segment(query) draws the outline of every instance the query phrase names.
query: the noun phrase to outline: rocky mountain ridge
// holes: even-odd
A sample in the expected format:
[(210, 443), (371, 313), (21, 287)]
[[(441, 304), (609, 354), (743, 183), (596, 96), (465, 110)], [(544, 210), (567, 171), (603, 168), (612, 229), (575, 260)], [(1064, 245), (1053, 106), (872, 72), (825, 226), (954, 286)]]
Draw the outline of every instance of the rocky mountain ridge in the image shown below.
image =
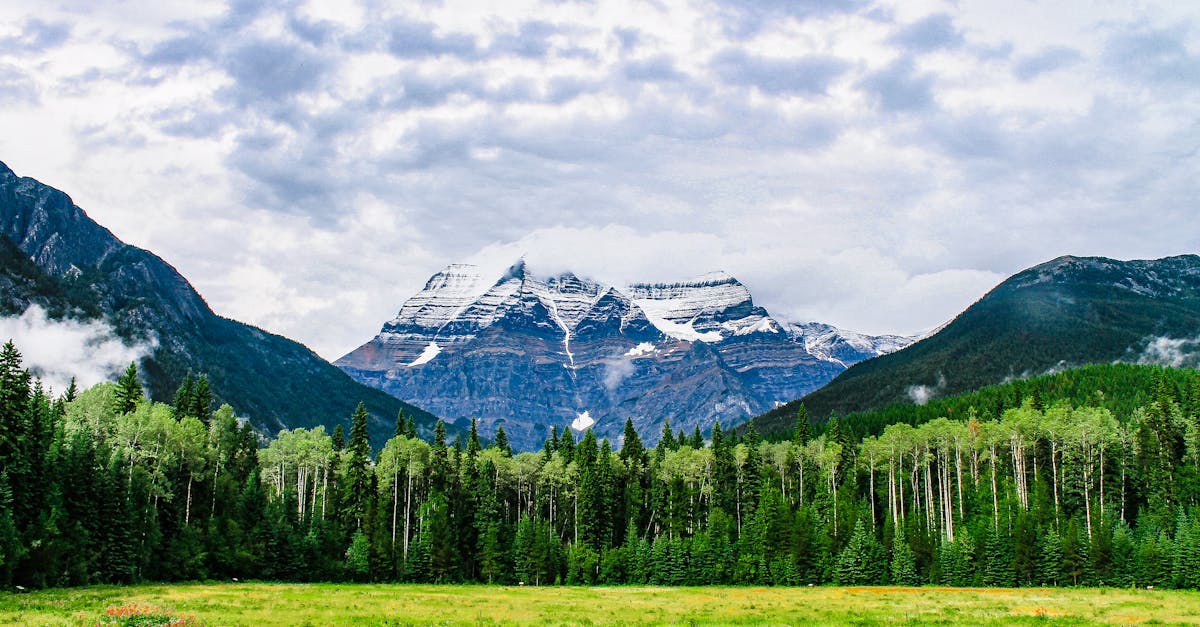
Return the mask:
[(908, 339), (895, 336), (870, 337), (819, 323), (788, 324), (755, 304), (748, 289), (728, 273), (712, 273), (686, 283), (610, 286), (569, 273), (542, 278), (520, 260), (495, 280), (488, 280), (477, 267), (457, 263), (433, 275), (420, 292), (408, 299), (375, 338), (335, 362), (355, 379), (421, 405), (449, 419), (479, 418), (484, 435), (503, 425), (515, 447), (530, 449), (538, 447), (552, 426), (594, 429), (616, 440), (628, 416), (646, 440), (656, 442), (664, 419), (676, 428), (708, 430), (716, 419), (729, 426), (823, 385), (849, 365), (906, 345)]
[(105, 320), (125, 340), (147, 341), (155, 348), (140, 366), (147, 390), (153, 399), (170, 402), (181, 379), (189, 372), (207, 374), (218, 401), (228, 402), (262, 431), (346, 423), (358, 402), (364, 401), (372, 417), (370, 427), (376, 445), (393, 432), (396, 415), (401, 410), (414, 417), (422, 430), (430, 434), (435, 417), (424, 411), (354, 381), (300, 343), (216, 314), (175, 267), (148, 251), (126, 244), (86, 215), (64, 192), (27, 177), (20, 177), (0, 162), (0, 262), (0, 308), (6, 314), (18, 314), (35, 302), (55, 317)]

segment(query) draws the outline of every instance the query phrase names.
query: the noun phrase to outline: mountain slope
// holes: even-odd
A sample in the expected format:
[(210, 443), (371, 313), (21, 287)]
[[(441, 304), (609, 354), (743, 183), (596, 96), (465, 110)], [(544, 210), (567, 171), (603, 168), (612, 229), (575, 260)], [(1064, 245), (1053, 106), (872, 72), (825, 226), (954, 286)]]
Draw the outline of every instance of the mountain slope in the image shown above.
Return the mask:
[[(1154, 260), (1122, 261), (1098, 257), (1084, 258), (1065, 256), (1031, 268), (1008, 278), (935, 334), (897, 352), (856, 364), (823, 388), (801, 399), (813, 418), (821, 421), (834, 412), (840, 415), (973, 390), (983, 386), (1073, 366), (1120, 361), (1163, 361), (1165, 356), (1153, 352), (1162, 345), (1187, 351), (1198, 348), (1194, 341), (1200, 334), (1200, 256), (1187, 255)], [(755, 418), (756, 429), (768, 433), (792, 429), (797, 403), (790, 403)]]
[(402, 409), (428, 431), (433, 415), (356, 382), (304, 346), (286, 338), (216, 315), (187, 281), (173, 267), (148, 251), (125, 244), (92, 220), (62, 192), (29, 178), (20, 178), (0, 162), (0, 235), (9, 241), (3, 248), (0, 294), (6, 313), (17, 313), (33, 301), (44, 305), (53, 316), (71, 315), (108, 320), (123, 338), (155, 342), (153, 354), (142, 364), (149, 395), (157, 400), (170, 401), (180, 380), (189, 371), (207, 374), (216, 396), (266, 431), (346, 422), (357, 403), (363, 400), (372, 416), (371, 429), (374, 443), (391, 433), (397, 412)]
[(716, 419), (728, 426), (819, 387), (851, 363), (906, 343), (903, 337), (874, 338), (843, 332), (827, 325), (786, 325), (755, 304), (745, 286), (725, 273), (714, 273), (686, 283), (608, 286), (569, 273), (541, 278), (519, 260), (496, 280), (489, 280), (474, 266), (457, 263), (430, 277), (422, 291), (410, 298), (372, 340), (335, 362), (358, 380), (415, 402), (449, 419), (479, 418), (482, 432), (489, 435), (502, 425), (514, 447), (529, 450), (540, 446), (552, 427), (583, 429), (592, 426), (601, 435), (617, 440), (628, 417), (645, 440), (656, 443), (665, 419), (677, 428), (709, 430)]

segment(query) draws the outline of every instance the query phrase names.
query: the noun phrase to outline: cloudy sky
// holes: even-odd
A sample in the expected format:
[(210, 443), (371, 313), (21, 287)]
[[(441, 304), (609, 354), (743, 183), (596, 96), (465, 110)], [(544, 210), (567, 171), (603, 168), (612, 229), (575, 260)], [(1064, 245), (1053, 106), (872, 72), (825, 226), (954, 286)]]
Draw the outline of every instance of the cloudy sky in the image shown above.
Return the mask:
[(1200, 4), (1175, 1), (1052, 1), (707, 0), (442, 2), (351, 0), (279, 2), (6, 0), (0, 8), (0, 159), (19, 173), (66, 190), (89, 214), (128, 242), (153, 250), (187, 275), (217, 311), (303, 341), (330, 359), (369, 339), (430, 274), (453, 261), (511, 262), (524, 253), (536, 270), (566, 269), (611, 282), (680, 279), (721, 268), (743, 279), (760, 303), (787, 320), (817, 319), (860, 331), (909, 333), (937, 326), (1014, 271), (1066, 253), (1143, 259), (1200, 250)]

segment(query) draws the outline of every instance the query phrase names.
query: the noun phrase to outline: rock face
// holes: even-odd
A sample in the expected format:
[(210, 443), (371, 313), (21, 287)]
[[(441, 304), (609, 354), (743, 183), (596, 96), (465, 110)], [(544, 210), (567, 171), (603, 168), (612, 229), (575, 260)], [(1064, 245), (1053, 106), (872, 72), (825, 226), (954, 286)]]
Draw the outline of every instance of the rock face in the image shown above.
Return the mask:
[(189, 371), (208, 375), (215, 397), (230, 404), (263, 431), (346, 423), (358, 402), (363, 401), (372, 417), (370, 428), (376, 446), (392, 433), (398, 410), (414, 416), (422, 429), (429, 433), (435, 417), (375, 389), (361, 385), (299, 343), (215, 314), (184, 277), (153, 253), (126, 244), (91, 219), (61, 191), (16, 174), (0, 162), (0, 314), (18, 314), (33, 302), (45, 307), (52, 317), (104, 319), (126, 340), (152, 341), (157, 348), (140, 366), (149, 394), (156, 400), (170, 402), (181, 379)]
[(502, 424), (513, 446), (527, 450), (539, 447), (552, 427), (584, 429), (589, 426), (616, 442), (628, 417), (645, 440), (656, 443), (665, 419), (675, 428), (708, 430), (716, 419), (728, 426), (820, 387), (850, 364), (907, 345), (907, 338), (862, 336), (817, 323), (787, 325), (755, 305), (747, 288), (726, 273), (714, 273), (686, 283), (608, 286), (571, 274), (541, 278), (520, 261), (497, 279), (485, 277), (474, 266), (455, 264), (432, 276), (423, 290), (409, 299), (376, 337), (334, 363), (354, 378), (420, 405), (447, 419), (479, 418), (481, 432), (489, 436)]

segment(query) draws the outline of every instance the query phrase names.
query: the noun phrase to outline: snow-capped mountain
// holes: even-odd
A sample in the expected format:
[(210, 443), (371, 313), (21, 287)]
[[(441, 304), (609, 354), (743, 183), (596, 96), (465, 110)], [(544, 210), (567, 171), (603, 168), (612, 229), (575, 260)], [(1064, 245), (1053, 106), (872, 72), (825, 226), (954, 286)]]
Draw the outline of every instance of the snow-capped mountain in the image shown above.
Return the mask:
[(335, 362), (351, 376), (452, 420), (480, 419), (481, 431), (490, 436), (501, 423), (515, 447), (529, 450), (540, 446), (552, 425), (580, 430), (590, 427), (615, 440), (629, 416), (644, 439), (656, 442), (664, 419), (690, 432), (697, 425), (706, 433), (716, 419), (729, 426), (820, 387), (853, 363), (904, 347), (909, 340), (894, 336), (870, 337), (819, 323), (788, 324), (755, 305), (747, 288), (727, 273), (712, 273), (684, 283), (609, 286), (569, 273), (545, 278), (532, 273), (522, 259), (497, 279), (485, 277), (478, 267), (457, 263), (432, 276), (371, 341)]

